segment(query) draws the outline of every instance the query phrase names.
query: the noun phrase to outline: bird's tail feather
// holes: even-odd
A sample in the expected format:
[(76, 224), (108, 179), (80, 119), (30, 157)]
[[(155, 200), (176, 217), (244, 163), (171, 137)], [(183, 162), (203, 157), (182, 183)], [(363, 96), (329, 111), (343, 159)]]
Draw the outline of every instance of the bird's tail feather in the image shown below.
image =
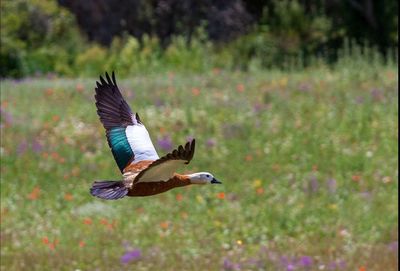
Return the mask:
[(109, 200), (113, 200), (122, 198), (127, 195), (128, 191), (128, 189), (124, 184), (122, 181), (95, 181), (92, 186), (90, 190), (91, 195), (104, 199)]

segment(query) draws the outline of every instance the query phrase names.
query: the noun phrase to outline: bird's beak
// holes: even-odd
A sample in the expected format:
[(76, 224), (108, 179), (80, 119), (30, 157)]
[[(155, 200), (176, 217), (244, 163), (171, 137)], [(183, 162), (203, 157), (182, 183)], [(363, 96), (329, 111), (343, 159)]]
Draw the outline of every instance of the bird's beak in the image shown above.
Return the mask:
[(213, 181), (212, 179), (211, 184), (221, 184), (223, 183), (217, 180), (218, 179), (213, 178)]

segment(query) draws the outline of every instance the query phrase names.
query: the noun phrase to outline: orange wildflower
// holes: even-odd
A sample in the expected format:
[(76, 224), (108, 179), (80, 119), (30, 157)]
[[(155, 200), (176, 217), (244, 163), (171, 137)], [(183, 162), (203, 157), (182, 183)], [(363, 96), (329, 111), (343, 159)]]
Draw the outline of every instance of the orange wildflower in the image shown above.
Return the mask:
[(47, 90), (46, 88), (45, 94), (48, 96), (50, 96), (54, 94), (54, 90), (52, 88), (48, 88)]
[(59, 155), (57, 152), (52, 152), (51, 155), (52, 158), (55, 159), (59, 159), (60, 156)]
[(81, 247), (81, 248), (85, 246), (87, 244), (83, 241), (80, 241), (79, 243), (79, 247)]
[(84, 218), (83, 223), (86, 225), (91, 225), (92, 224), (92, 220), (89, 218)]
[(252, 155), (248, 154), (247, 156), (246, 154), (245, 160), (248, 161), (252, 161), (253, 159)]
[(144, 208), (142, 207), (138, 207), (137, 209), (136, 207), (136, 212), (140, 214), (144, 212)]
[(62, 164), (65, 163), (65, 158), (61, 157), (58, 159), (58, 162)]
[(46, 236), (42, 238), (42, 243), (49, 247), (52, 250), (54, 250), (59, 241), (57, 240), (59, 239), (56, 239), (52, 242), (51, 243), (47, 236)]
[(352, 178), (353, 181), (358, 182), (361, 180), (361, 176), (359, 175), (353, 175)]
[(72, 201), (73, 199), (73, 195), (71, 193), (67, 193), (64, 195), (64, 199), (67, 201)]
[(46, 159), (47, 157), (48, 159), (49, 154), (46, 152), (45, 151), (42, 155), (42, 157)]
[(83, 92), (84, 87), (83, 86), (82, 84), (78, 83), (76, 86), (77, 93), (78, 92)]
[(45, 122), (43, 123), (43, 127), (45, 130), (49, 129), (50, 125), (49, 122)]
[(214, 75), (219, 75), (221, 71), (221, 69), (219, 68), (213, 68), (212, 71)]
[(31, 200), (35, 200), (39, 197), (40, 189), (39, 187), (35, 187), (32, 191), (32, 192), (28, 194), (28, 198)]
[(8, 105), (8, 101), (6, 100), (5, 100), (1, 102), (1, 108), (2, 106), (5, 110), (6, 109)]
[(103, 218), (100, 220), (100, 224), (104, 225), (108, 225), (110, 223), (106, 220), (108, 219)]
[(47, 236), (46, 236), (42, 238), (42, 243), (46, 245), (50, 244), (49, 243), (49, 240)]
[(168, 221), (164, 221), (160, 223), (160, 227), (165, 230), (166, 229), (169, 227), (169, 222)]
[(244, 93), (244, 89), (245, 89), (243, 84), (239, 83), (241, 84), (238, 84), (236, 88), (238, 92), (242, 93), (243, 91)]
[(221, 192), (217, 194), (217, 198), (223, 200), (221, 199), (225, 199), (225, 193), (223, 192)]
[(256, 189), (256, 193), (259, 195), (262, 195), (264, 193), (264, 189), (261, 187), (260, 187)]
[(200, 89), (198, 88), (192, 88), (192, 92), (193, 96), (199, 96), (200, 92)]
[(116, 221), (115, 220), (111, 223), (109, 223), (106, 225), (108, 229), (112, 230), (113, 229), (116, 227)]
[(54, 115), (52, 118), (52, 119), (54, 122), (58, 122), (60, 119), (61, 118), (57, 115)]
[(179, 193), (179, 194), (176, 195), (176, 200), (178, 201), (182, 201), (183, 199), (183, 195)]
[(366, 268), (364, 266), (360, 266), (362, 267), (359, 267), (359, 271), (366, 271)]

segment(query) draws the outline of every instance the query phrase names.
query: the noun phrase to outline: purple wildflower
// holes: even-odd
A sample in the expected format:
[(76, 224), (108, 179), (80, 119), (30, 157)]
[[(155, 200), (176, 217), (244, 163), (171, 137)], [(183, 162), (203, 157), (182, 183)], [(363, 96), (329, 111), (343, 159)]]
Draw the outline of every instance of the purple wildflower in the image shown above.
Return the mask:
[(224, 271), (225, 270), (234, 270), (234, 263), (232, 262), (228, 259), (224, 259), (223, 264)]
[(160, 148), (165, 151), (169, 151), (171, 150), (173, 146), (172, 147), (172, 142), (170, 136), (165, 135), (165, 136), (162, 137), (164, 138), (159, 138), (158, 141), (157, 141)]
[(384, 98), (383, 97), (382, 91), (376, 88), (375, 88), (371, 90), (371, 95), (374, 101), (380, 101)]
[(51, 80), (56, 79), (57, 76), (56, 73), (52, 72), (48, 72), (46, 76), (47, 78), (47, 79)]
[(291, 263), (289, 263), (288, 265), (287, 263), (286, 269), (287, 271), (291, 271), (295, 270), (295, 265)]
[(28, 145), (26, 141), (22, 141), (18, 146), (16, 151), (19, 156), (23, 155), (26, 151), (28, 147)]
[(128, 251), (122, 256), (120, 260), (122, 264), (127, 264), (133, 261), (137, 261), (138, 260), (142, 257), (141, 252), (139, 249), (135, 249)]
[(310, 194), (316, 193), (318, 190), (319, 186), (318, 181), (315, 175), (313, 175), (309, 180), (307, 188), (307, 192)]
[(289, 260), (290, 259), (286, 256), (281, 256), (280, 259), (281, 264), (286, 266), (287, 265), (290, 263)]
[(298, 90), (302, 92), (309, 92), (307, 91), (311, 90), (311, 84), (303, 82), (304, 83), (300, 83), (298, 87)]
[(188, 141), (192, 141), (194, 138), (194, 137), (190, 135), (186, 137), (187, 142)]
[(326, 185), (327, 183), (327, 188), (330, 194), (331, 192), (332, 194), (336, 192), (337, 187), (337, 183), (335, 179), (331, 178), (327, 180)]
[(240, 264), (236, 264), (228, 259), (226, 258), (225, 257), (223, 264), (223, 270), (229, 271), (236, 270), (240, 270), (241, 268), (240, 269)]
[(206, 144), (208, 148), (213, 148), (215, 146), (216, 142), (214, 139), (211, 138), (207, 140)]
[(7, 124), (11, 124), (13, 122), (13, 118), (11, 114), (3, 109), (3, 108), (0, 107), (0, 114), (2, 121), (4, 118), (5, 123)]
[(345, 269), (346, 267), (346, 262), (344, 260), (340, 260), (338, 263), (339, 269)]
[(336, 260), (328, 264), (327, 268), (329, 269), (327, 270), (342, 270), (346, 269), (346, 262), (344, 260), (340, 260), (338, 261)]
[(263, 107), (264, 106), (260, 103), (257, 103), (253, 105), (253, 111), (256, 113), (258, 113), (262, 111)]
[(251, 258), (247, 260), (247, 264), (251, 266), (259, 267), (259, 268), (263, 267), (263, 262), (260, 260), (256, 258)]
[(302, 256), (299, 260), (299, 265), (300, 265), (304, 267), (308, 267), (312, 266), (313, 262), (313, 259), (309, 256)]
[(336, 270), (338, 266), (338, 263), (337, 265), (336, 261), (329, 263), (328, 266), (328, 270)]
[(366, 200), (370, 200), (372, 196), (372, 193), (367, 191), (364, 191), (359, 193), (360, 197), (361, 197)]
[(33, 152), (38, 153), (40, 153), (42, 151), (43, 147), (43, 145), (36, 139), (34, 139), (32, 143), (32, 147), (31, 145)]
[(23, 79), (22, 79), (16, 78), (18, 79), (12, 79), (11, 82), (15, 85), (19, 84), (23, 82)]
[(154, 105), (157, 107), (161, 107), (165, 105), (165, 102), (159, 98), (156, 98), (154, 101)]
[(397, 254), (398, 248), (398, 241), (395, 241), (391, 242), (388, 246), (390, 251), (396, 252)]
[(357, 96), (355, 100), (356, 103), (359, 104), (363, 104), (364, 102), (364, 97), (360, 96)]

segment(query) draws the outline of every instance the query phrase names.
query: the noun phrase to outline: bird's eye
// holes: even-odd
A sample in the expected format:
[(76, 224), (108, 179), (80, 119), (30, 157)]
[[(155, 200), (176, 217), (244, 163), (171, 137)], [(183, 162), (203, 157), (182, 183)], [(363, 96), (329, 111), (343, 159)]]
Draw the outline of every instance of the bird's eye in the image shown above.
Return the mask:
[(209, 178), (211, 176), (208, 174), (206, 174), (206, 177)]

